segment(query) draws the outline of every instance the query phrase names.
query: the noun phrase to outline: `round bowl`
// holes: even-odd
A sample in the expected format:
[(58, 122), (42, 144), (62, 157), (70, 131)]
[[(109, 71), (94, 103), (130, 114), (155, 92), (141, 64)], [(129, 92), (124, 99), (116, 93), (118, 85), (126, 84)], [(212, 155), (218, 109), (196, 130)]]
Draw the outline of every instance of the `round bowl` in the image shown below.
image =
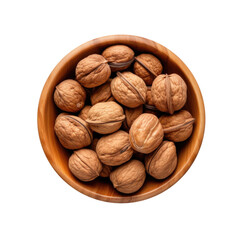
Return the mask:
[[(51, 165), (63, 180), (80, 192), (95, 199), (111, 202), (133, 202), (149, 198), (161, 193), (172, 186), (185, 174), (192, 164), (197, 155), (201, 145), (204, 133), (205, 123), (205, 113), (203, 99), (198, 85), (193, 75), (184, 63), (178, 57), (165, 47), (153, 41), (141, 37), (126, 35), (114, 35), (98, 38), (90, 41), (78, 47), (65, 56), (52, 71), (45, 84), (40, 97), (38, 111), (38, 129), (41, 143), (44, 151)], [(176, 169), (173, 174), (164, 180), (159, 181), (147, 176), (144, 186), (138, 192), (128, 195), (119, 193), (113, 187), (109, 179), (99, 178), (91, 182), (81, 182), (72, 175), (68, 167), (68, 158), (72, 152), (63, 148), (59, 142), (54, 132), (54, 123), (59, 111), (55, 105), (53, 99), (53, 93), (56, 85), (65, 79), (70, 78), (75, 78), (75, 67), (79, 61), (90, 54), (96, 53), (100, 53), (107, 47), (115, 44), (125, 44), (132, 48), (136, 53), (143, 52), (152, 53), (160, 59), (164, 68), (164, 72), (169, 74), (176, 73), (180, 75), (186, 82), (188, 89), (188, 97), (187, 102), (184, 108), (191, 112), (191, 113), (196, 120), (194, 124), (194, 129), (190, 138), (183, 142), (177, 144), (178, 164)]]

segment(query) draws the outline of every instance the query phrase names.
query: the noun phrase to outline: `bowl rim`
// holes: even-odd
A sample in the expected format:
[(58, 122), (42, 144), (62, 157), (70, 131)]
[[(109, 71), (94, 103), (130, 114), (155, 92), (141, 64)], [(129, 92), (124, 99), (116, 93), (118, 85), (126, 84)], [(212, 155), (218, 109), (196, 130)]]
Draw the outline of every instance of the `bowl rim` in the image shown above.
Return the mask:
[[(205, 128), (205, 109), (202, 95), (199, 87), (197, 82), (195, 78), (191, 72), (181, 59), (168, 49), (162, 45), (154, 41), (139, 36), (129, 35), (122, 35), (110, 35), (101, 37), (94, 39), (82, 44), (74, 49), (62, 58), (62, 59), (55, 67), (50, 74), (45, 83), (40, 96), (38, 108), (37, 119), (38, 131), (41, 144), (44, 152), (49, 162), (53, 168), (62, 179), (75, 189), (80, 192), (90, 197), (103, 201), (120, 203), (127, 202), (134, 202), (147, 199), (157, 195), (163, 192), (175, 184), (188, 170), (194, 161), (200, 149), (203, 139)], [(116, 38), (120, 40), (133, 40), (145, 44), (154, 45), (158, 48), (162, 50), (167, 52), (168, 58), (175, 62), (178, 62), (179, 66), (184, 73), (190, 80), (196, 95), (199, 112), (199, 127), (198, 144), (195, 144), (193, 148), (186, 164), (179, 170), (177, 174), (164, 183), (159, 187), (152, 190), (144, 193), (140, 195), (134, 195), (121, 197), (109, 196), (100, 194), (89, 190), (77, 184), (72, 180), (65, 175), (58, 166), (54, 162), (49, 149), (46, 143), (44, 135), (45, 130), (44, 119), (45, 112), (45, 108), (47, 101), (47, 92), (48, 88), (54, 77), (66, 63), (80, 52), (88, 48), (97, 41), (99, 40), (102, 42), (110, 42), (116, 40)]]

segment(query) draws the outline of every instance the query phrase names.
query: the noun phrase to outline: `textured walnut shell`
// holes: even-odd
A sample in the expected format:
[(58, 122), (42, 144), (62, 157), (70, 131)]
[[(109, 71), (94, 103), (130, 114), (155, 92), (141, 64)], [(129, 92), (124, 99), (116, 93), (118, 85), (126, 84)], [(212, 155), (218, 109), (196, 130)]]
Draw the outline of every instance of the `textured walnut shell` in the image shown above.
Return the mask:
[(124, 72), (122, 73), (118, 72), (116, 77), (112, 80), (111, 85), (111, 90), (112, 94), (117, 101), (127, 107), (134, 108), (139, 106), (145, 103), (146, 100), (147, 88), (145, 83), (141, 78), (134, 74), (130, 72)]
[(118, 131), (114, 133), (103, 137), (99, 139), (97, 143), (96, 150), (98, 156), (101, 162), (107, 165), (112, 166), (117, 166), (126, 162), (131, 159), (131, 158), (133, 154), (133, 150), (129, 141), (129, 135), (128, 133), (121, 130)]
[(126, 163), (120, 166), (116, 169), (110, 174), (110, 179), (113, 184), (114, 188), (120, 192), (128, 194), (138, 191), (142, 186), (144, 183), (146, 176), (145, 169), (143, 163), (137, 160), (131, 160)]
[(124, 128), (128, 131), (130, 128), (132, 124), (135, 120), (136, 119), (143, 113), (143, 107), (142, 105), (136, 108), (128, 108), (126, 107), (124, 108), (125, 116), (126, 117), (124, 122), (123, 123)]
[(97, 103), (101, 102), (105, 102), (109, 101), (109, 100), (112, 96), (110, 85), (110, 81), (107, 82), (100, 86), (94, 89), (93, 90), (90, 96), (91, 104), (94, 105)]
[(154, 104), (160, 111), (165, 112), (172, 114), (176, 111), (181, 109), (185, 104), (187, 99), (187, 86), (184, 81), (179, 75), (175, 74), (167, 75), (162, 74), (157, 77), (153, 82), (151, 90), (152, 94), (152, 97)]
[(68, 79), (61, 82), (61, 83), (57, 85), (55, 90), (54, 93), (54, 101), (55, 103), (61, 110), (69, 112), (76, 112), (82, 109), (85, 103), (86, 97), (86, 92), (84, 88), (76, 81), (71, 79)]
[(80, 112), (78, 115), (78, 117), (82, 118), (85, 122), (86, 121), (88, 114), (89, 111), (91, 107), (92, 106), (86, 105)]
[(145, 163), (146, 171), (153, 177), (157, 179), (164, 179), (173, 173), (177, 165), (177, 159), (176, 148), (174, 143), (169, 141), (163, 141), (161, 145), (152, 153), (150, 154), (145, 157)]
[(115, 46), (111, 46), (105, 49), (102, 54), (105, 59), (107, 60), (112, 72), (121, 71), (126, 69), (130, 66), (134, 59), (134, 53), (132, 49), (127, 46), (123, 45), (113, 45)]
[(96, 153), (92, 150), (88, 149), (79, 149), (81, 150), (74, 151), (72, 155), (70, 156), (68, 166), (73, 175), (82, 181), (89, 181), (93, 180), (99, 176), (101, 171), (102, 171), (102, 165), (98, 158)]
[(166, 139), (176, 142), (179, 142), (184, 141), (188, 138), (189, 138), (192, 133), (193, 129), (193, 124), (195, 120), (189, 112), (185, 110), (182, 110), (172, 115), (162, 115), (159, 119), (162, 125), (164, 131), (164, 135)]
[(159, 75), (162, 73), (163, 67), (160, 61), (156, 57), (151, 54), (147, 54), (143, 53), (136, 57), (135, 58), (134, 69), (134, 73), (140, 77), (145, 81), (146, 85), (152, 85), (153, 80)]
[(92, 142), (90, 147), (92, 150), (96, 152), (96, 147), (99, 140), (98, 138), (94, 138)]
[(92, 138), (92, 132), (89, 128), (86, 122), (82, 119), (74, 115), (60, 114), (56, 119), (54, 129), (57, 136), (62, 146), (68, 149), (77, 149), (85, 147), (91, 144)]
[(102, 177), (109, 177), (112, 170), (112, 166), (107, 166), (109, 165), (102, 164), (102, 168), (103, 167), (101, 172), (100, 175)]
[(139, 116), (133, 123), (130, 129), (129, 134), (130, 142), (133, 149), (139, 152), (147, 154), (153, 151), (159, 146), (163, 139), (163, 130), (162, 126), (160, 122), (156, 116), (152, 114), (144, 113)]
[(111, 101), (107, 102), (102, 102), (98, 103), (91, 107), (91, 108), (88, 113), (88, 117), (86, 121), (89, 125), (92, 130), (98, 133), (103, 134), (107, 134), (112, 133), (118, 130), (121, 126), (123, 121), (124, 121), (125, 117), (123, 110), (123, 109), (120, 105), (115, 102)]
[(78, 80), (83, 86), (87, 88), (91, 88), (99, 86), (106, 82), (109, 78), (111, 74), (111, 71), (109, 66), (107, 63), (106, 59), (102, 56), (98, 54), (93, 54), (83, 59), (78, 63), (75, 71), (76, 75), (76, 80)]

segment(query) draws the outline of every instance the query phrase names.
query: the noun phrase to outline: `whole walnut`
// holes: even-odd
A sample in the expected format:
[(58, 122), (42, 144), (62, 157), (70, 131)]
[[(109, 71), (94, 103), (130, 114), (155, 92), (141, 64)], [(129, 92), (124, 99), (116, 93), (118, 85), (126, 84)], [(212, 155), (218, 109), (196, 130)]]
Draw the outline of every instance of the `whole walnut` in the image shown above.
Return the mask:
[(176, 111), (181, 109), (185, 104), (187, 99), (187, 86), (184, 81), (179, 75), (175, 74), (167, 75), (169, 74), (162, 74), (157, 77), (153, 82), (151, 90), (152, 94), (152, 97), (154, 104), (160, 111), (165, 112), (172, 114)]
[(120, 105), (115, 102), (111, 101), (107, 102), (102, 102), (98, 103), (91, 107), (91, 108), (88, 113), (88, 117), (86, 121), (89, 125), (92, 130), (98, 133), (103, 134), (107, 134), (112, 133), (118, 130), (121, 126), (123, 121), (124, 121), (125, 117), (123, 110), (123, 109)]
[(92, 106), (87, 105), (85, 106), (84, 107), (80, 112), (78, 115), (78, 117), (82, 118), (85, 122), (86, 121), (88, 113), (91, 107)]
[(109, 177), (112, 170), (112, 166), (107, 166), (109, 165), (102, 164), (102, 168), (103, 166), (101, 173), (100, 171), (100, 176), (103, 177)]
[(69, 112), (76, 112), (82, 109), (85, 103), (86, 97), (86, 92), (84, 88), (76, 81), (71, 79), (68, 79), (61, 82), (61, 83), (57, 85), (55, 90), (54, 93), (54, 101), (55, 103), (61, 110)]
[(152, 85), (153, 80), (159, 75), (162, 73), (163, 67), (161, 63), (158, 58), (157, 59), (154, 55), (150, 54), (143, 53), (135, 57), (134, 69), (134, 73), (143, 79), (147, 85)]
[(77, 64), (75, 72), (76, 74), (76, 80), (80, 82), (83, 86), (87, 88), (91, 88), (99, 86), (106, 82), (109, 78), (111, 74), (111, 71), (109, 66), (107, 63), (106, 59), (102, 56), (98, 54), (93, 54), (83, 59)]
[(141, 162), (137, 160), (130, 160), (113, 171), (110, 175), (110, 179), (114, 187), (115, 188), (120, 192), (128, 194), (133, 193), (137, 191), (143, 186), (146, 176), (145, 168), (142, 162)]
[(97, 103), (101, 102), (105, 102), (109, 101), (110, 97), (112, 100), (112, 95), (110, 85), (110, 81), (108, 81), (102, 85), (98, 87), (94, 88), (90, 96), (91, 104), (94, 105)]
[(126, 69), (130, 66), (134, 59), (134, 51), (130, 48), (128, 46), (122, 45), (113, 45), (115, 46), (111, 46), (105, 49), (102, 54), (105, 59), (107, 60), (112, 72), (121, 71)]
[(139, 116), (133, 123), (130, 129), (129, 134), (130, 142), (133, 149), (141, 153), (147, 154), (153, 151), (159, 146), (163, 139), (163, 130), (162, 126), (160, 122), (156, 116), (152, 114), (144, 113)]
[(91, 144), (92, 138), (92, 132), (89, 128), (86, 122), (82, 119), (74, 115), (60, 114), (56, 119), (54, 129), (57, 136), (62, 146), (68, 149), (77, 149), (85, 147)]
[(117, 76), (112, 80), (111, 85), (111, 91), (114, 98), (120, 103), (130, 108), (135, 108), (145, 103), (146, 100), (147, 88), (145, 83), (141, 78), (134, 74), (130, 72), (122, 72), (124, 73), (117, 72)]
[(98, 138), (94, 138), (92, 142), (90, 147), (92, 150), (96, 152), (96, 147), (99, 140)]
[(136, 108), (128, 108), (126, 107), (124, 108), (125, 112), (125, 117), (126, 117), (124, 122), (123, 123), (124, 128), (128, 131), (130, 128), (132, 124), (135, 120), (136, 119), (143, 113), (143, 107), (142, 105)]
[(164, 179), (173, 173), (177, 165), (177, 159), (176, 148), (174, 143), (169, 141), (163, 141), (159, 147), (153, 152), (145, 157), (145, 163), (146, 171), (153, 177), (157, 179)]
[(96, 150), (96, 152), (101, 162), (107, 165), (112, 166), (117, 166), (126, 162), (131, 159), (131, 158), (133, 154), (133, 150), (129, 141), (129, 135), (128, 133), (121, 130), (109, 135), (101, 137), (97, 143)]
[(159, 119), (163, 127), (164, 133), (165, 138), (172, 141), (177, 142), (185, 141), (188, 137), (189, 138), (192, 133), (193, 129), (193, 124), (195, 120), (189, 112), (185, 110), (182, 110), (172, 115), (162, 115)]
[(82, 181), (89, 181), (93, 180), (99, 176), (102, 170), (102, 165), (98, 158), (96, 153), (92, 150), (88, 149), (79, 149), (81, 150), (74, 151), (72, 155), (70, 156), (68, 166), (73, 175)]

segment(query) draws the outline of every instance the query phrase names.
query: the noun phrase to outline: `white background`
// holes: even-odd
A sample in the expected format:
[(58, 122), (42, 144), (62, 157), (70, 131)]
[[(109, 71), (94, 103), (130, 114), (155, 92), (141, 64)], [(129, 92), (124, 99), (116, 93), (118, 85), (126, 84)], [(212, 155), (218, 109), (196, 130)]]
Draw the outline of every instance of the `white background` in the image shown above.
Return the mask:
[[(0, 124), (1, 147), (0, 184), (0, 239), (148, 239), (240, 239), (240, 208), (239, 185), (240, 181), (239, 122), (239, 89), (240, 43), (239, 28), (240, 18), (238, 1), (138, 1), (49, 1), (22, 1), (1, 1), (0, 6), (0, 71), (1, 75), (0, 96), (1, 111)], [(184, 177), (176, 184), (165, 192), (148, 200), (129, 204), (114, 204), (95, 200), (79, 193), (63, 181), (51, 167), (44, 154), (38, 137), (37, 124), (37, 108), (41, 91), (48, 76), (60, 59), (73, 49), (83, 43), (94, 38), (112, 34), (127, 34), (143, 36), (160, 43), (170, 49), (183, 60), (193, 73), (198, 82), (204, 98), (206, 110), (206, 124), (205, 135), (201, 149), (193, 165)]]

